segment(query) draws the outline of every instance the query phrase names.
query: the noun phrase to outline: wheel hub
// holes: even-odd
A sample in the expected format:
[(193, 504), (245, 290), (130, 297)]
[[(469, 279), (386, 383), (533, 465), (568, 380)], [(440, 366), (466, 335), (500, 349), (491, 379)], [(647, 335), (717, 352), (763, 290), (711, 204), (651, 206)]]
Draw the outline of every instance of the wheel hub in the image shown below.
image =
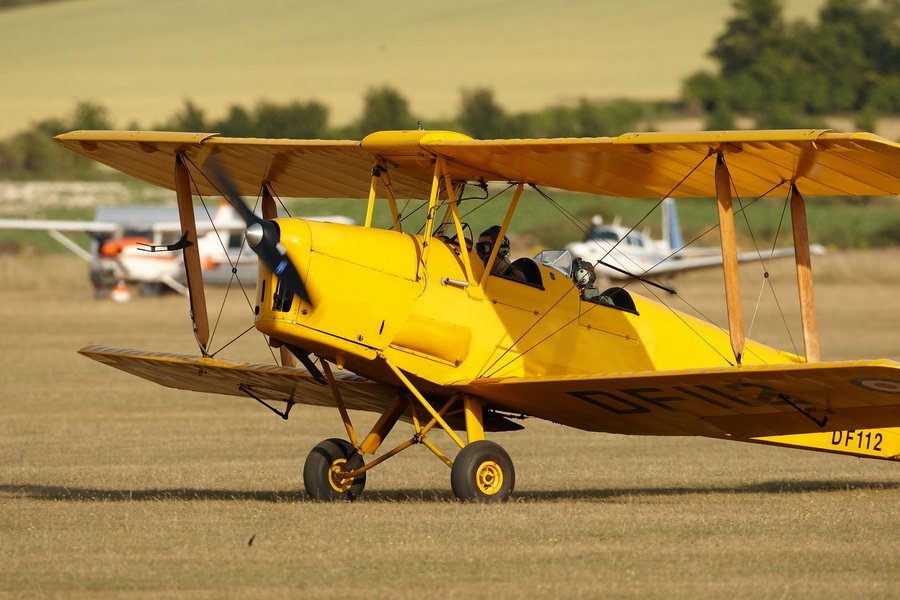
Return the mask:
[(503, 473), (499, 464), (494, 461), (485, 461), (480, 464), (476, 472), (476, 477), (477, 485), (481, 492), (487, 495), (493, 495), (500, 491), (503, 485)]
[(346, 471), (345, 467), (347, 460), (342, 458), (335, 460), (329, 470), (329, 476), (328, 478), (330, 485), (336, 492), (343, 493), (349, 490), (353, 483), (353, 479), (346, 477)]

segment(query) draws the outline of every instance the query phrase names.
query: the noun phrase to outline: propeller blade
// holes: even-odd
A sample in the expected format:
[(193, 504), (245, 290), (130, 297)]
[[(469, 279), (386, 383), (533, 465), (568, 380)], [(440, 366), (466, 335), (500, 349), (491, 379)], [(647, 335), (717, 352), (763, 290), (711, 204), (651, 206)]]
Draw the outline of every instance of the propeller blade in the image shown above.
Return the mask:
[(243, 200), (224, 166), (211, 155), (205, 162), (214, 181), (225, 197), (240, 215), (247, 225), (247, 239), (251, 248), (263, 262), (282, 282), (289, 292), (300, 297), (304, 302), (311, 303), (308, 292), (297, 269), (290, 260), (284, 247), (280, 242), (280, 231), (274, 223), (260, 218)]

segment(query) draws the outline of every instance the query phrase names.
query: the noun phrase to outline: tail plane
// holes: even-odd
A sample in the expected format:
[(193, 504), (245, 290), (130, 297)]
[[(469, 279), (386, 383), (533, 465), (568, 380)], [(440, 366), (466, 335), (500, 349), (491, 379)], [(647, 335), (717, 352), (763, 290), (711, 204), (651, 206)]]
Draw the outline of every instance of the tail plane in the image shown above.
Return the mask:
[(662, 210), (662, 232), (663, 240), (671, 253), (681, 249), (684, 245), (683, 237), (675, 203), (674, 198), (667, 198), (663, 201)]

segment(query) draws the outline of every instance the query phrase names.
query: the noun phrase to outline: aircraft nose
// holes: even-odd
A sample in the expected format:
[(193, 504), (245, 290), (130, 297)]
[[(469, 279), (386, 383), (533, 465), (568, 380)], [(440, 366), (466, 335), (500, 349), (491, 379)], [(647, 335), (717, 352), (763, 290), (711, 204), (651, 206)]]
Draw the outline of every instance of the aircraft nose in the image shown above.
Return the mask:
[(256, 248), (262, 240), (264, 235), (264, 230), (261, 224), (257, 223), (254, 223), (246, 229), (246, 238), (248, 243), (251, 248)]

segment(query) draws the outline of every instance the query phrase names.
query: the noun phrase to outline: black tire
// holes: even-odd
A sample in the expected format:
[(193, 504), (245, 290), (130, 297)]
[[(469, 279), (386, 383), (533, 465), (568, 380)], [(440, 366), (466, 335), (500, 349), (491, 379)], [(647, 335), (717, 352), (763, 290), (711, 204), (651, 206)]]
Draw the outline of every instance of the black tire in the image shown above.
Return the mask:
[(451, 485), (454, 495), (460, 500), (466, 502), (498, 503), (506, 501), (514, 489), (515, 481), (515, 473), (512, 461), (506, 451), (498, 444), (484, 439), (467, 445), (459, 452), (451, 467)]
[(331, 476), (332, 469), (338, 465), (349, 462), (349, 469), (360, 468), (365, 463), (355, 449), (348, 441), (337, 438), (331, 438), (321, 442), (312, 449), (305, 462), (303, 470), (303, 479), (305, 488), (311, 499), (320, 501), (353, 500), (363, 493), (366, 481), (365, 473), (356, 478), (349, 484), (340, 484), (334, 481)]

